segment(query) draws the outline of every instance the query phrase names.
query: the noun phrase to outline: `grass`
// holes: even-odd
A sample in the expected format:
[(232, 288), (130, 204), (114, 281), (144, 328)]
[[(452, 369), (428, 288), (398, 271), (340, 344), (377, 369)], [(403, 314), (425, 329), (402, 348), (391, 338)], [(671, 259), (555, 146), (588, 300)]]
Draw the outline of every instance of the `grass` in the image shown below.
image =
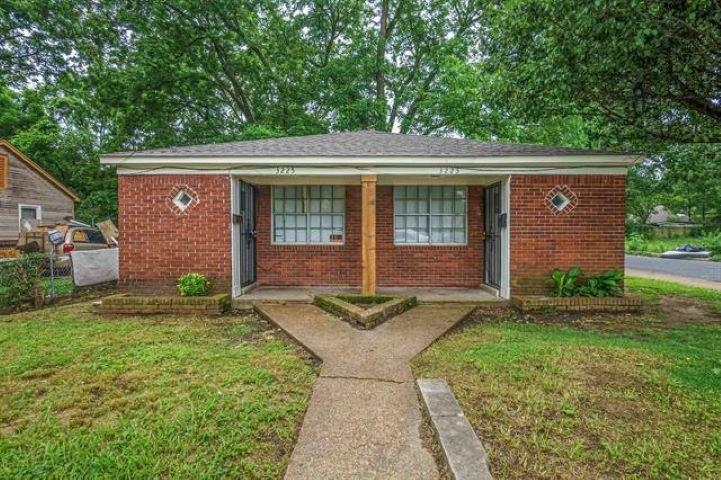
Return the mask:
[(686, 236), (671, 238), (649, 238), (639, 235), (632, 235), (626, 239), (625, 248), (627, 252), (645, 255), (652, 254), (658, 254), (675, 249), (680, 246), (687, 245), (702, 246), (712, 251), (713, 256), (712, 260), (721, 261), (721, 251), (718, 251), (721, 240), (721, 234), (717, 233), (703, 236)]
[(351, 295), (337, 295), (336, 298), (348, 303), (361, 307), (368, 308), (381, 304), (382, 304), (394, 299), (390, 296), (370, 295), (353, 294)]
[(279, 478), (294, 443), (297, 429), (305, 410), (316, 371), (306, 355), (253, 316), (197, 317), (173, 318), (168, 316), (108, 318), (97, 317), (85, 303), (2, 317), (0, 331), (0, 478), (214, 478)]
[(627, 292), (638, 295), (651, 302), (657, 302), (662, 296), (676, 296), (693, 300), (698, 300), (705, 303), (710, 309), (717, 313), (721, 313), (721, 292), (703, 288), (683, 285), (677, 283), (666, 281), (632, 277), (627, 277), (624, 281)]
[[(489, 314), (443, 338), (414, 360), (414, 371), (419, 377), (446, 378), (488, 451), (492, 474), (499, 479), (551, 478), (566, 479), (589, 478), (719, 478), (721, 474), (721, 317), (704, 309), (698, 318), (669, 310), (659, 310), (642, 316), (620, 315), (545, 316), (530, 323), (507, 312)], [(721, 293), (673, 287), (665, 282), (629, 280), (629, 288), (650, 298), (670, 294), (697, 301), (696, 308), (719, 308)]]

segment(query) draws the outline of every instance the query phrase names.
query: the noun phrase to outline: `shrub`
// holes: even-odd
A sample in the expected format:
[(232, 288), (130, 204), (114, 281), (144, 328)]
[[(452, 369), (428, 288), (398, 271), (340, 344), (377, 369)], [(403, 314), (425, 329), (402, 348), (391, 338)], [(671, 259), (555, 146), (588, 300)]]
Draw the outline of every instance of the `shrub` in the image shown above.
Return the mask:
[(589, 277), (578, 290), (577, 294), (581, 296), (597, 297), (620, 296), (622, 293), (621, 283), (623, 280), (623, 274), (617, 270), (609, 270), (597, 276)]
[(208, 294), (210, 289), (210, 284), (204, 275), (196, 273), (189, 273), (179, 277), (178, 282), (178, 289), (181, 296), (204, 296)]
[(18, 259), (7, 261), (0, 263), (0, 309), (5, 309), (15, 307), (33, 300), (42, 290), (41, 284), (42, 268), (46, 262), (45, 257), (42, 253), (25, 254)]
[(560, 297), (567, 297), (572, 296), (576, 293), (577, 287), (575, 284), (576, 280), (581, 276), (582, 272), (579, 267), (573, 267), (566, 272), (556, 268), (552, 273), (551, 278), (553, 279), (555, 286), (555, 296)]
[(623, 279), (623, 274), (617, 270), (610, 270), (596, 276), (588, 277), (581, 286), (576, 285), (576, 280), (582, 276), (582, 270), (578, 267), (573, 267), (566, 272), (556, 268), (552, 273), (551, 277), (555, 284), (554, 295), (558, 297), (584, 296), (597, 297), (620, 296), (623, 292), (621, 286)]
[(645, 252), (648, 248), (647, 242), (643, 235), (636, 233), (631, 233), (626, 240), (626, 250), (636, 252)]

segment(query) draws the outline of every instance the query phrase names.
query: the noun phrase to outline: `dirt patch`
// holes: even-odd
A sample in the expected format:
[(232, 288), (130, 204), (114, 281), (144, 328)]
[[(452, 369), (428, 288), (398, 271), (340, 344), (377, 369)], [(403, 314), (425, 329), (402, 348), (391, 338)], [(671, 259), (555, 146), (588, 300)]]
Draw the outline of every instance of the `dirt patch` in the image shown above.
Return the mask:
[(456, 330), (479, 322), (494, 323), (509, 321), (528, 323), (567, 325), (578, 329), (602, 331), (617, 333), (642, 328), (665, 329), (671, 329), (691, 324), (700, 325), (721, 324), (721, 314), (714, 312), (701, 300), (677, 296), (663, 296), (658, 304), (646, 307), (642, 312), (634, 313), (585, 313), (581, 312), (553, 313), (533, 313), (523, 314), (509, 308), (483, 309), (476, 310), (463, 325), (459, 325)]

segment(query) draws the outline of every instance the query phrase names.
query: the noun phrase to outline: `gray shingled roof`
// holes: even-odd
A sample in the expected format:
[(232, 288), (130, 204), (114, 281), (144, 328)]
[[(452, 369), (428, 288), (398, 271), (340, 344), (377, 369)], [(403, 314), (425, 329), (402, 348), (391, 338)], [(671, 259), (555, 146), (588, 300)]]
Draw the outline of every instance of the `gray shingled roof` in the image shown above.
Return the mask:
[(192, 146), (164, 148), (140, 151), (109, 154), (104, 157), (125, 156), (159, 156), (163, 157), (214, 156), (257, 157), (317, 156), (342, 157), (390, 157), (397, 156), (450, 157), (552, 156), (575, 155), (620, 155), (619, 153), (560, 147), (494, 142), (484, 142), (466, 139), (416, 135), (396, 134), (371, 131), (339, 133), (220, 143)]

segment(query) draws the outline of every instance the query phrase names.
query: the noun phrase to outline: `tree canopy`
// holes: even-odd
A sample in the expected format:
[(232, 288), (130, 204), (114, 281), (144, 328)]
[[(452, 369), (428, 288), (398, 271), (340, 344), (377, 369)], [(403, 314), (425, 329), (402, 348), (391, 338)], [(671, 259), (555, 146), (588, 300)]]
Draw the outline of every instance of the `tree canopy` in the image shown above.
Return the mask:
[(0, 0), (0, 135), (11, 140), (84, 198), (78, 213), (90, 220), (115, 215), (115, 172), (97, 164), (97, 154), (109, 151), (369, 128), (408, 133), (461, 135), (481, 139), (631, 150), (661, 159), (663, 176), (678, 162), (707, 173), (721, 139), (721, 7), (717, 0), (682, 2), (534, 0), (218, 0), (211, 3), (197, 0), (76, 0)]

